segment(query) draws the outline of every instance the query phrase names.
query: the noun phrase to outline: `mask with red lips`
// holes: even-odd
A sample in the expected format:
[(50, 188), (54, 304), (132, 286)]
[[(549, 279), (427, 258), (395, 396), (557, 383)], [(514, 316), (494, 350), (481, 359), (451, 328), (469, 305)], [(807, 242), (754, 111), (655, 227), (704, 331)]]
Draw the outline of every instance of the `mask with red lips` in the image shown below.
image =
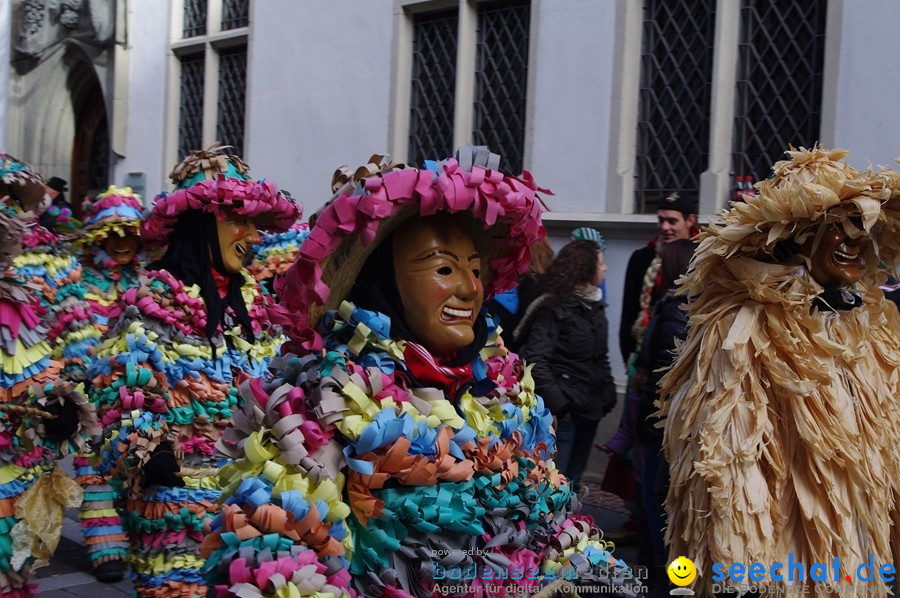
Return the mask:
[(227, 272), (233, 274), (241, 272), (244, 260), (250, 252), (253, 245), (259, 242), (260, 238), (255, 225), (251, 218), (242, 216), (231, 210), (227, 210), (223, 219), (216, 221), (219, 245), (223, 263)]
[(452, 217), (444, 214), (405, 222), (394, 234), (393, 255), (396, 284), (402, 302), (404, 319), (411, 333), (436, 357), (445, 357), (470, 345), (476, 337), (472, 326), (482, 307), (484, 292), (481, 277), (481, 260), (473, 241)]

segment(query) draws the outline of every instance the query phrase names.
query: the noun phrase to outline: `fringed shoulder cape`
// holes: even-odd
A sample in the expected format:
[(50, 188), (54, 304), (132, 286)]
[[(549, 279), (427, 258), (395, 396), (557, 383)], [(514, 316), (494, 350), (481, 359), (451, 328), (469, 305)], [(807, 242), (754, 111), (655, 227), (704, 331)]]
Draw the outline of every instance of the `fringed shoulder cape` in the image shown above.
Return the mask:
[(420, 345), (391, 339), (389, 319), (346, 302), (325, 317), (323, 353), (299, 357), (289, 353), (273, 363), (273, 378), (246, 386), (247, 405), (218, 447), (235, 460), (221, 471), (226, 504), (203, 545), (209, 580), (220, 596), (330, 592), (337, 596), (440, 596), (443, 585), (456, 585), (454, 574), (466, 575), (473, 592), (501, 596), (535, 590), (554, 576), (623, 578), (628, 568), (611, 555), (590, 518), (578, 515), (578, 501), (552, 461), (555, 446), (551, 415), (535, 392), (530, 370), (500, 345), (493, 322), (487, 344), (472, 363), (461, 367), (441, 367)]
[[(813, 304), (822, 290), (802, 267), (766, 263), (750, 258), (733, 256), (728, 258), (714, 257), (689, 279), (683, 292), (695, 296), (689, 306), (690, 330), (674, 365), (661, 381), (665, 430), (665, 451), (671, 470), (667, 539), (672, 559), (682, 554), (693, 560), (699, 572), (699, 595), (710, 596), (712, 563), (762, 563), (765, 568), (791, 560), (809, 566), (841, 559), (840, 582), (849, 574), (855, 584), (857, 567), (873, 557), (875, 566), (897, 562), (897, 486), (900, 479), (900, 369), (900, 317), (876, 286), (860, 286), (862, 306), (829, 312)], [(877, 575), (865, 585), (868, 596), (884, 596), (888, 591)]]

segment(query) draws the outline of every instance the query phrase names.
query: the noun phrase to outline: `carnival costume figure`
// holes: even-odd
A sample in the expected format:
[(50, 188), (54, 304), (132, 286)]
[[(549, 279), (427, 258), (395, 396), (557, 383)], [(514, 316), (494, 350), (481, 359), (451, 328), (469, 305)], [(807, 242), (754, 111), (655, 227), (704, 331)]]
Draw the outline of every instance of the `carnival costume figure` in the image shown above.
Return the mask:
[[(143, 208), (141, 198), (130, 189), (111, 186), (85, 206), (86, 220), (84, 228), (73, 242), (73, 247), (81, 249), (83, 265), (82, 279), (85, 286), (85, 299), (89, 307), (94, 332), (90, 339), (93, 352), (98, 341), (119, 318), (124, 308), (123, 293), (139, 284), (139, 275), (145, 263), (140, 240), (140, 226)], [(89, 453), (75, 456), (76, 479), (85, 491), (81, 509), (81, 522), (89, 559), (96, 577), (102, 581), (118, 581), (124, 576), (127, 539), (115, 506), (118, 495), (110, 486), (105, 476), (99, 476)]]
[(82, 393), (84, 386), (66, 375), (84, 373), (77, 367), (64, 372), (64, 364), (57, 359), (63, 352), (59, 344), (61, 328), (55, 327), (62, 302), (67, 310), (73, 307), (73, 301), (59, 297), (66, 284), (56, 285), (51, 272), (38, 268), (40, 275), (25, 277), (12, 263), (20, 257), (23, 241), (47, 232), (36, 224), (35, 215), (43, 194), (43, 180), (29, 166), (5, 154), (0, 154), (0, 338), (0, 479), (0, 595), (7, 597), (32, 596), (36, 589), (29, 581), (34, 569), (47, 564), (59, 541), (65, 507), (78, 507), (81, 501), (81, 489), (55, 463), (70, 453), (86, 451), (89, 438), (99, 433), (95, 411)]
[[(667, 500), (669, 556), (687, 555), (702, 573), (719, 561), (728, 571), (733, 563), (761, 563), (766, 570), (781, 563), (783, 579), (767, 577), (759, 584), (796, 592), (810, 579), (789, 581), (786, 563), (828, 563), (828, 587), (816, 594), (885, 596), (889, 589), (875, 570), (867, 584), (856, 578), (860, 565), (874, 559), (875, 567), (898, 561), (898, 481), (900, 477), (900, 377), (900, 321), (896, 310), (878, 287), (900, 262), (900, 176), (891, 170), (858, 171), (844, 162), (844, 150), (789, 150), (790, 159), (776, 163), (773, 178), (757, 184), (758, 196), (746, 195), (703, 232), (692, 265), (679, 291), (688, 296), (689, 332), (672, 367), (659, 383), (666, 422), (664, 445), (672, 480)], [(698, 595), (712, 596), (711, 576), (699, 575)], [(835, 581), (832, 565), (841, 565)]]
[(105, 435), (101, 471), (125, 497), (122, 516), (129, 543), (128, 556), (137, 596), (207, 596), (198, 549), (206, 519), (215, 511), (220, 491), (215, 470), (214, 445), (240, 405), (237, 386), (242, 380), (262, 375), (283, 340), (268, 301), (241, 261), (259, 239), (256, 226), (284, 230), (299, 217), (299, 209), (268, 180), (250, 181), (247, 164), (218, 147), (191, 153), (171, 174), (177, 190), (159, 195), (140, 232), (143, 243), (167, 247), (162, 259), (149, 265), (137, 285), (123, 292), (124, 312), (101, 341), (92, 375), (92, 399), (98, 407)]
[(551, 578), (625, 575), (626, 567), (612, 557), (589, 517), (579, 516), (577, 498), (552, 461), (555, 445), (551, 415), (535, 392), (530, 369), (502, 346), (495, 323), (482, 308), (484, 298), (509, 288), (528, 269), (529, 247), (543, 236), (537, 187), (528, 172), (518, 179), (498, 170), (499, 157), (482, 148), (467, 148), (457, 157), (420, 169), (391, 164), (380, 155), (356, 171), (338, 170), (333, 187), (337, 195), (317, 214), (297, 261), (276, 286), (291, 317), (289, 352), (273, 362), (271, 379), (245, 385), (246, 408), (217, 446), (235, 460), (221, 470), (225, 503), (203, 546), (210, 581), (219, 596), (428, 596), (454, 593), (451, 579), (463, 575), (473, 594), (502, 596), (534, 591)]
[(298, 258), (301, 244), (309, 235), (309, 224), (299, 222), (292, 225), (286, 232), (268, 232), (260, 234), (260, 242), (252, 247), (255, 257), (247, 268), (267, 293), (274, 294), (274, 282), (277, 276), (282, 276)]

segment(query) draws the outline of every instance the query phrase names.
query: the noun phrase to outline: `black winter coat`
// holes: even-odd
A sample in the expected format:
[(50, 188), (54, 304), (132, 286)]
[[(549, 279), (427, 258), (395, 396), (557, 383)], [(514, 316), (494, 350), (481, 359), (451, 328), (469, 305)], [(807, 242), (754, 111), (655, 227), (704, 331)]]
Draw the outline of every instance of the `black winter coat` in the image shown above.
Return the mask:
[(645, 275), (656, 254), (656, 249), (654, 245), (648, 245), (633, 252), (629, 260), (626, 271), (621, 307), (621, 317), (619, 329), (619, 343), (623, 361), (627, 364), (631, 355), (638, 347), (632, 331), (633, 326), (640, 312), (640, 300)]
[(602, 301), (582, 301), (574, 295), (561, 301), (539, 299), (533, 314), (527, 315), (530, 319), (524, 323), (525, 331), (517, 331), (523, 342), (521, 354), (527, 364), (532, 363), (536, 390), (552, 413), (558, 417), (571, 413), (589, 420), (598, 420), (614, 408), (617, 396), (608, 357), (608, 324), (605, 312), (606, 304)]
[(657, 411), (655, 403), (658, 397), (657, 386), (667, 368), (674, 362), (676, 342), (687, 337), (688, 315), (682, 308), (688, 300), (682, 295), (677, 296), (670, 290), (658, 303), (642, 339), (641, 348), (636, 366), (649, 370), (648, 379), (642, 391), (638, 412), (637, 439), (644, 441), (662, 442), (663, 429), (655, 426), (660, 419), (649, 416)]

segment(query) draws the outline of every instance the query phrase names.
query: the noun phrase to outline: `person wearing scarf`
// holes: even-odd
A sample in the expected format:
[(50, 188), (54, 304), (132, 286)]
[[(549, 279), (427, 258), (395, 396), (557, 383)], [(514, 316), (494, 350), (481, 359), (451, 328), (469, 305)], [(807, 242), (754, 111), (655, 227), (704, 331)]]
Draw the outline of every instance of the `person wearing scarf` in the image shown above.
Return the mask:
[[(19, 262), (23, 244), (47, 232), (37, 228), (34, 216), (43, 195), (43, 180), (27, 165), (6, 154), (0, 154), (0, 339), (0, 446), (0, 595), (16, 597), (32, 596), (36, 590), (31, 578), (35, 569), (47, 565), (58, 544), (65, 508), (77, 507), (81, 501), (81, 488), (55, 464), (72, 453), (85, 451), (90, 438), (99, 432), (95, 412), (83, 394), (83, 370), (61, 361), (65, 352), (61, 340), (66, 327), (58, 322), (65, 310), (78, 307), (77, 297), (67, 294), (68, 283), (42, 267), (47, 264), (64, 264), (51, 260), (26, 262), (32, 269)], [(62, 279), (73, 270), (63, 269)]]
[[(747, 195), (702, 232), (692, 265), (677, 292), (687, 297), (688, 335), (659, 385), (661, 414), (666, 420), (663, 444), (672, 479), (667, 498), (669, 559), (685, 553), (702, 573), (718, 562), (727, 570), (735, 563), (760, 563), (767, 570), (778, 562), (826, 563), (835, 564), (837, 581), (816, 592), (820, 596), (887, 596), (891, 584), (875, 573), (863, 584), (858, 576), (862, 563), (897, 563), (900, 551), (896, 527), (900, 452), (900, 378), (896, 375), (900, 360), (900, 316), (879, 287), (900, 262), (900, 173), (887, 169), (858, 171), (843, 160), (848, 153), (840, 149), (800, 148), (774, 166), (774, 177), (758, 184), (758, 196)], [(759, 583), (773, 592), (798, 591), (802, 582), (766, 578)], [(713, 596), (712, 577), (702, 574), (693, 588), (699, 596)]]
[(334, 179), (335, 197), (316, 215), (296, 262), (275, 287), (291, 316), (285, 353), (273, 362), (269, 378), (244, 385), (245, 410), (216, 447), (232, 460), (221, 470), (226, 502), (203, 546), (208, 578), (217, 596), (306, 595), (393, 597), (451, 595), (454, 576), (467, 575), (468, 595), (523, 595), (562, 577), (585, 580), (622, 577), (628, 568), (612, 556), (589, 517), (581, 516), (570, 484), (555, 466), (552, 416), (535, 390), (530, 368), (503, 346), (494, 321), (483, 307), (485, 298), (511, 287), (529, 265), (529, 247), (543, 236), (537, 187), (527, 172), (520, 179), (498, 171), (499, 157), (483, 148), (463, 148), (455, 158), (412, 169), (377, 156), (354, 172), (339, 168)]
[(608, 356), (608, 324), (599, 286), (606, 273), (605, 253), (596, 241), (571, 241), (562, 248), (538, 284), (538, 298), (532, 303), (515, 332), (516, 337), (522, 344), (522, 357), (529, 363), (533, 363), (536, 389), (557, 419), (557, 439), (559, 450), (555, 460), (560, 469), (577, 489), (592, 451), (594, 437), (600, 421), (615, 405), (617, 397)]
[(110, 475), (113, 487), (123, 495), (124, 504), (120, 511), (129, 542), (127, 555), (137, 596), (207, 596), (202, 574), (203, 559), (197, 554), (206, 520), (218, 509), (219, 488), (212, 449), (241, 403), (237, 388), (241, 381), (261, 375), (283, 340), (271, 306), (242, 262), (258, 239), (257, 225), (284, 231), (299, 215), (299, 208), (267, 180), (250, 181), (246, 164), (220, 147), (191, 153), (171, 174), (177, 190), (161, 194), (141, 228), (141, 239), (150, 246), (165, 246), (165, 253), (140, 276), (139, 284), (123, 292), (124, 311), (102, 338), (92, 370), (92, 399), (99, 409), (104, 435), (100, 474)]

